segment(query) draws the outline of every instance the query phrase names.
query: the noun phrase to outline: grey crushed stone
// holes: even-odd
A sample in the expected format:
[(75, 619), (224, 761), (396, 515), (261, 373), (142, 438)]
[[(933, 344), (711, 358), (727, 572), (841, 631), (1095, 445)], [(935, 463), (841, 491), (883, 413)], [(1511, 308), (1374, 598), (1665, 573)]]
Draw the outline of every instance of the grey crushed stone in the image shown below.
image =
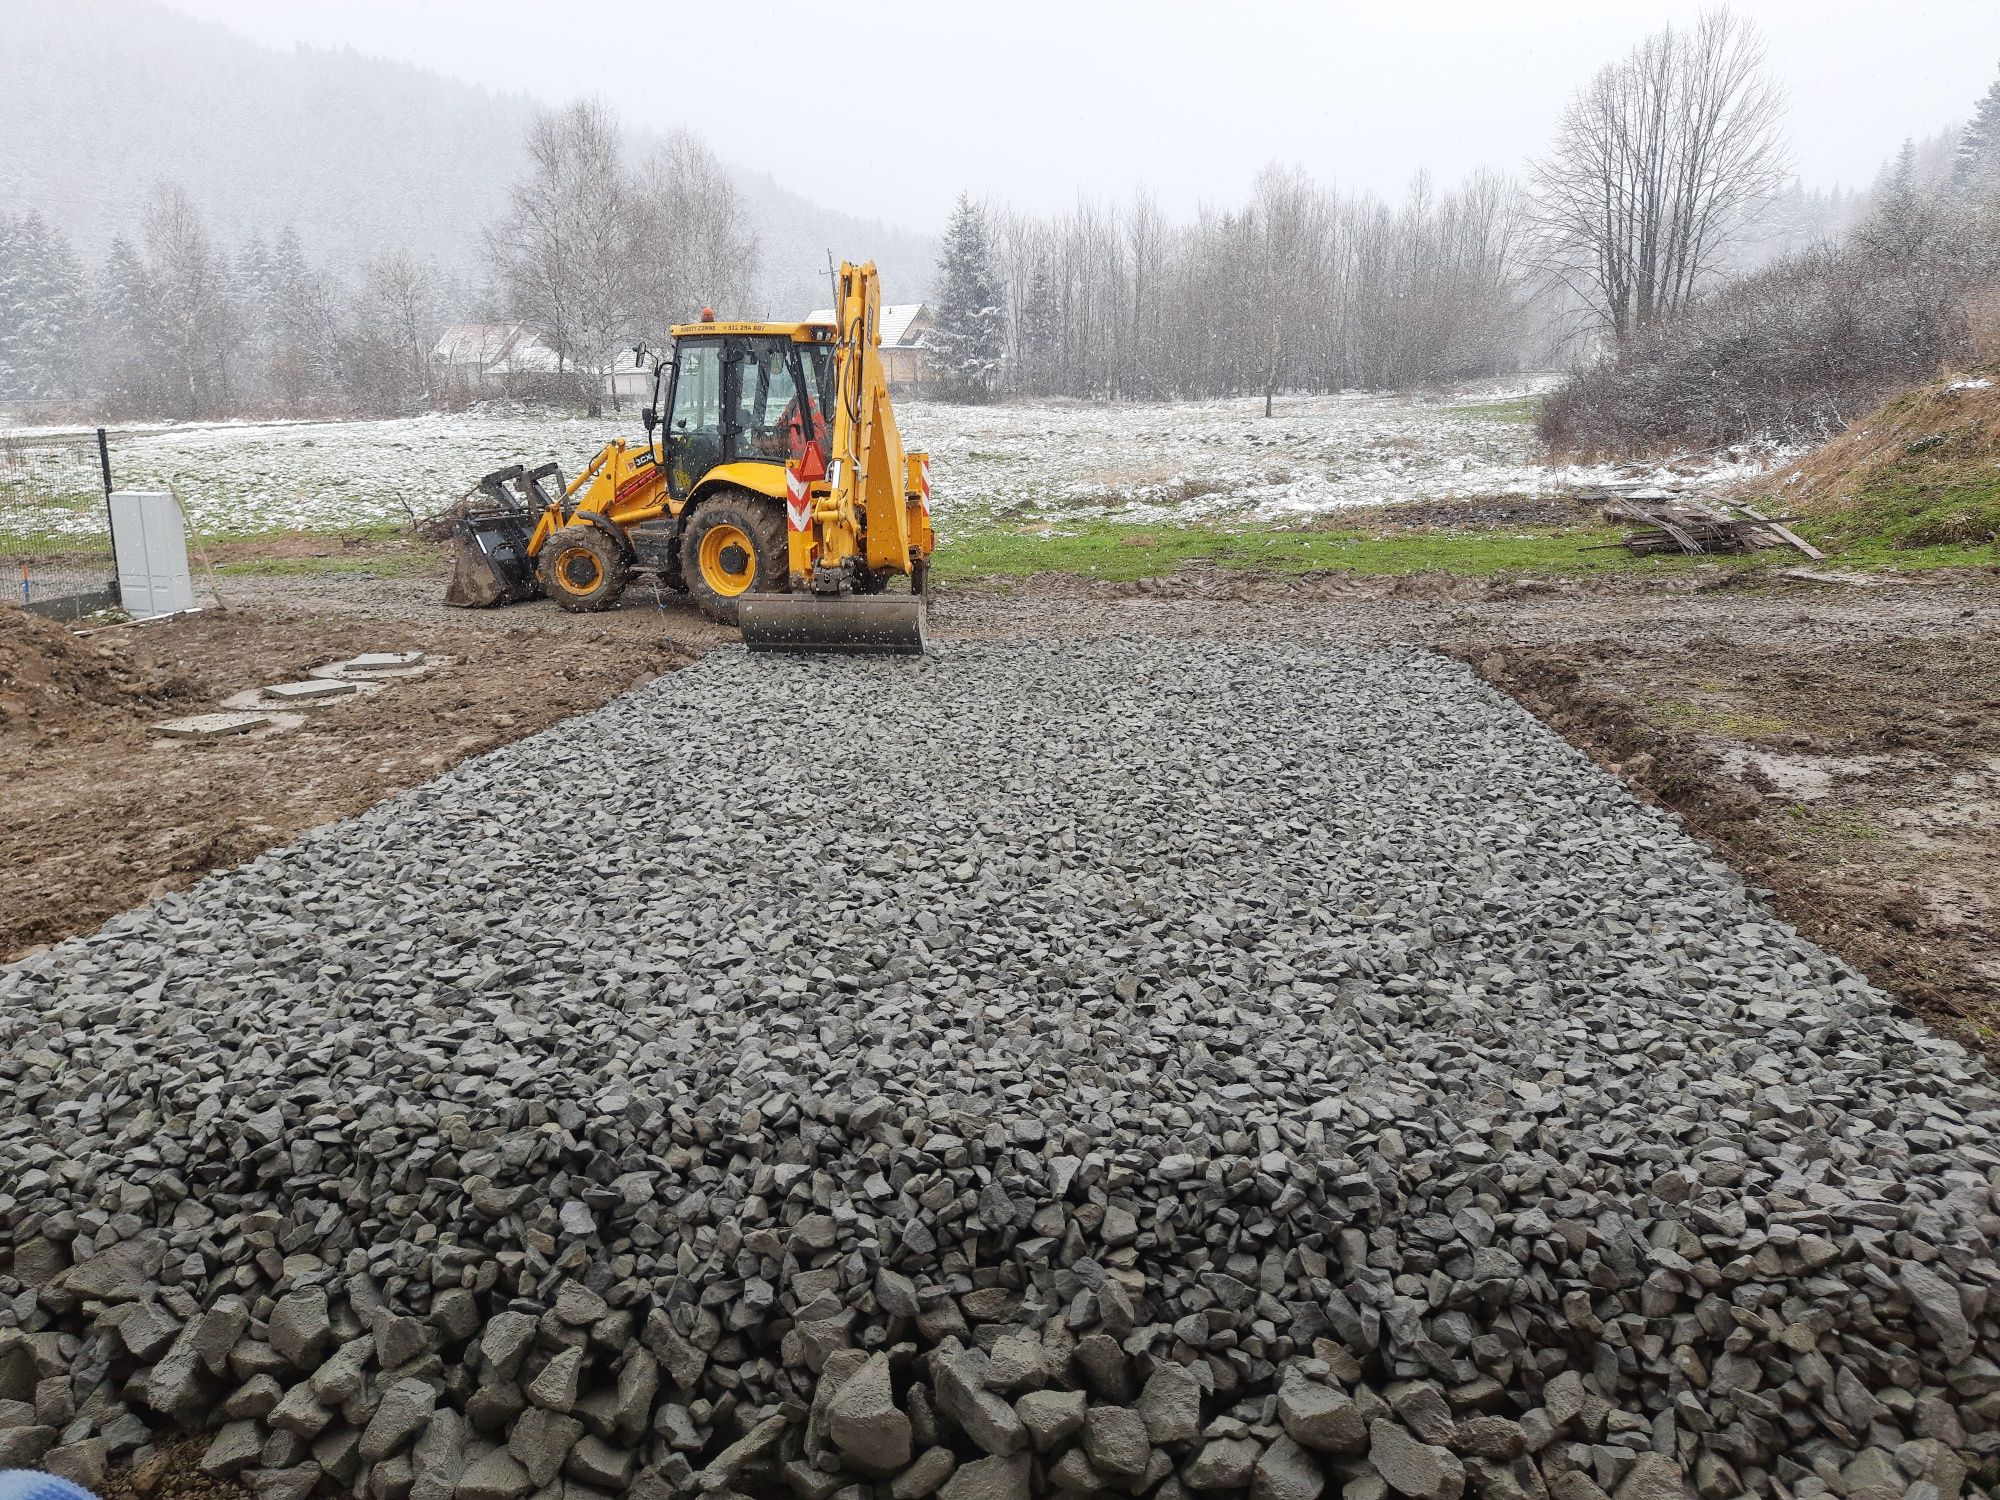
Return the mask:
[[(783, 1483), (805, 1500), (880, 1480), (897, 1496), (1016, 1500), (1054, 1476), (1308, 1500), (1318, 1487), (1445, 1497), (1473, 1478), (1494, 1493), (1725, 1493), (1897, 1480), (1951, 1494), (1993, 1480), (2000, 1444), (1997, 1098), (1991, 1077), (1778, 922), (1701, 848), (1455, 664), (1404, 648), (1115, 638), (952, 645), (925, 661), (829, 663), (714, 654), (688, 670), (0, 973), (0, 1399), (35, 1405), (53, 1379), (69, 1414), (6, 1429), (13, 1453), (232, 1418), (209, 1449), (218, 1472), (315, 1477), (431, 1500), (513, 1500), (555, 1479), (661, 1497)], [(868, 1380), (809, 1424), (821, 1372)]]

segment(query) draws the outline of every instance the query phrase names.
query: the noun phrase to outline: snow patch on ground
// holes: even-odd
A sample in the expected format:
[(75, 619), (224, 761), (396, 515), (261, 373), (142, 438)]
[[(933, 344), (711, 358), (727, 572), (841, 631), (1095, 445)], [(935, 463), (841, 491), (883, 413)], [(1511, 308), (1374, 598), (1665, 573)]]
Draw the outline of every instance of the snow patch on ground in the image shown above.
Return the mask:
[(1535, 495), (1605, 484), (1713, 485), (1764, 471), (1772, 457), (1746, 454), (1642, 465), (1550, 465), (1532, 428), (1514, 405), (1535, 390), (1481, 385), (1431, 397), (1361, 393), (1282, 399), (1266, 420), (1259, 399), (1107, 406), (1078, 403), (966, 407), (913, 402), (898, 407), (907, 442), (930, 450), (939, 518), (970, 510), (1021, 520), (1115, 519), (1129, 521), (1306, 518), (1346, 508), (1419, 500)]
[[(1431, 395), (1357, 393), (1281, 399), (1268, 420), (1259, 399), (1116, 405), (1044, 402), (965, 407), (916, 400), (897, 403), (906, 444), (933, 455), (934, 511), (942, 525), (995, 518), (1051, 525), (1086, 520), (1298, 519), (1351, 507), (1406, 501), (1539, 494), (1604, 483), (1712, 484), (1762, 471), (1770, 458), (1724, 455), (1659, 465), (1549, 466), (1519, 404), (1550, 383), (1539, 377), (1473, 384)], [(642, 436), (632, 411), (590, 419), (519, 410), (491, 410), (350, 422), (235, 422), (112, 429), (113, 477), (122, 488), (174, 488), (196, 529), (205, 534), (356, 527), (433, 513), (463, 494), (482, 474), (511, 463), (554, 459), (573, 476), (609, 438)], [(87, 509), (66, 524), (82, 532), (96, 523)], [(8, 429), (10, 439), (32, 435), (33, 429)]]

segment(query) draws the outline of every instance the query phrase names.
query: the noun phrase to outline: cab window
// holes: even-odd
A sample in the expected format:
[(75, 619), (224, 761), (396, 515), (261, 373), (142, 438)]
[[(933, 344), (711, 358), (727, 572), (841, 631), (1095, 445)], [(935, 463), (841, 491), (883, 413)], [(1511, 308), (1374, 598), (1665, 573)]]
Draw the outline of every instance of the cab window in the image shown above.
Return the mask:
[[(818, 403), (817, 409), (825, 421), (831, 422), (834, 380), (835, 351), (832, 345), (821, 343), (797, 345), (807, 387)], [(819, 435), (822, 447), (830, 444), (830, 433), (822, 431)]]
[(671, 409), (667, 419), (668, 471), (670, 486), (675, 494), (685, 494), (722, 460), (722, 348), (718, 342), (700, 343), (682, 340), (678, 347)]
[(744, 341), (735, 368), (734, 397), (732, 413), (733, 457), (785, 461), (792, 457), (799, 421), (791, 340), (760, 339)]

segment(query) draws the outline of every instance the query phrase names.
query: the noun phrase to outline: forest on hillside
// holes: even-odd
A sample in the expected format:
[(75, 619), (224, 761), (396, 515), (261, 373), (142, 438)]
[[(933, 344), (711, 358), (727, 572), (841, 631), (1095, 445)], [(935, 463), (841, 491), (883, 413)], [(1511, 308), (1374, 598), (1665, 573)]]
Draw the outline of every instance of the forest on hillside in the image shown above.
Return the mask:
[[(1772, 76), (1755, 26), (1725, 11), (1649, 36), (1574, 88), (1546, 150), (1527, 163), (1442, 184), (1421, 172), (1396, 202), (1333, 187), (1275, 162), (1262, 169), (1245, 201), (1174, 220), (1146, 193), (1039, 217), (966, 193), (941, 231), (935, 267), (919, 282), (931, 294), (930, 383), (939, 395), (972, 401), (1023, 395), (1122, 400), (1231, 396), (1420, 387), (1567, 364), (1573, 373), (1543, 410), (1543, 433), (1558, 449), (1584, 451), (1809, 438), (1833, 429), (1888, 388), (1991, 346), (2000, 273), (2000, 82), (1973, 106), (1963, 128), (1906, 145), (1865, 192), (1815, 191), (1791, 174), (1785, 134), (1788, 81)], [(211, 179), (163, 180), (131, 198), (101, 252), (30, 206), (0, 211), (0, 400), (78, 414), (182, 420), (236, 414), (403, 414), (476, 399), (434, 356), (448, 324), (520, 325), (536, 335), (555, 363), (526, 393), (595, 405), (622, 353), (709, 305), (736, 313), (800, 315), (804, 307), (763, 308), (772, 237), (753, 190), (698, 135), (634, 133), (600, 100), (510, 116), (509, 177), (489, 184), (464, 254), (440, 254), (418, 224), (376, 221), (349, 256), (288, 224), (233, 230)]]

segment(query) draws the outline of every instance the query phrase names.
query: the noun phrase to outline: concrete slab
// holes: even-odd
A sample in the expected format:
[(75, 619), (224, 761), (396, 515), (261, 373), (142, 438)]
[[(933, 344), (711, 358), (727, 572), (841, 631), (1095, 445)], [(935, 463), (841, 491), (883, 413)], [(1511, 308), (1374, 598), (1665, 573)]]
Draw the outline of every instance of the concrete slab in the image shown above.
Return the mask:
[(261, 690), (265, 698), (291, 706), (312, 706), (327, 701), (353, 696), (359, 690), (357, 684), (327, 679), (311, 679), (268, 685)]
[(272, 715), (241, 711), (203, 714), (154, 723), (150, 732), (169, 738), (188, 740), (210, 740), (249, 733), (272, 724)]
[(339, 660), (312, 668), (309, 673), (312, 678), (349, 681), (367, 684), (376, 684), (424, 675), (437, 667), (448, 664), (451, 658), (429, 656), (425, 653), (412, 651), (403, 653), (368, 653), (360, 657)]
[(430, 663), (430, 659), (421, 652), (363, 652), (358, 656), (348, 656), (344, 662), (334, 662), (334, 667), (343, 677), (370, 678), (399, 676), (420, 670)]
[(427, 655), (420, 651), (365, 653), (336, 664), (348, 672), (359, 674), (395, 673), (427, 665)]

